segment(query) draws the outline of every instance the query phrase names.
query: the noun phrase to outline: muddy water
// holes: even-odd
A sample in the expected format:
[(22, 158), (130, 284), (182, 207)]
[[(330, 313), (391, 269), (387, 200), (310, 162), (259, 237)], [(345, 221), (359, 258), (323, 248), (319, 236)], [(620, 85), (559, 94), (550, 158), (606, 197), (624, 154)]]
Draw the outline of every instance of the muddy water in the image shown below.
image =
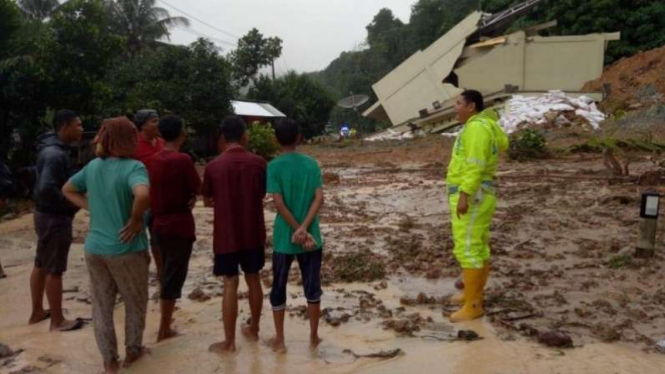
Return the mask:
[[(239, 338), (239, 350), (236, 354), (221, 356), (207, 352), (207, 347), (221, 338), (220, 298), (216, 297), (204, 303), (183, 300), (176, 315), (176, 325), (184, 334), (176, 339), (158, 344), (154, 343), (159, 316), (156, 303), (150, 302), (146, 340), (152, 351), (151, 355), (126, 373), (276, 373), (280, 372), (301, 373), (327, 372), (336, 373), (364, 372), (369, 373), (435, 372), (462, 373), (662, 373), (665, 357), (646, 354), (637, 349), (618, 345), (592, 344), (577, 349), (564, 351), (546, 349), (527, 341), (500, 341), (490, 326), (481, 321), (469, 323), (463, 326), (479, 333), (484, 339), (473, 343), (443, 342), (421, 337), (397, 338), (393, 332), (382, 330), (377, 321), (359, 322), (354, 320), (337, 328), (322, 324), (323, 345), (316, 351), (308, 347), (308, 322), (296, 317), (287, 318), (288, 355), (276, 355), (263, 343), (252, 343)], [(100, 363), (91, 325), (80, 331), (64, 334), (48, 333), (46, 322), (31, 327), (26, 325), (29, 301), (27, 287), (30, 264), (15, 265), (24, 253), (5, 255), (9, 252), (5, 247), (2, 258), (8, 257), (10, 279), (0, 281), (0, 341), (23, 351), (9, 367), (0, 367), (0, 373), (10, 373), (25, 367), (41, 368), (48, 373), (96, 373)], [(345, 305), (336, 295), (341, 287), (347, 291), (361, 290), (372, 292), (389, 307), (399, 306), (399, 297), (418, 291), (432, 292), (447, 287), (447, 283), (416, 279), (396, 278), (389, 281), (387, 290), (376, 291), (365, 285), (335, 285), (325, 288), (324, 306)], [(75, 285), (85, 287), (86, 279), (81, 246), (77, 244), (72, 250), (69, 272), (66, 279), (66, 289)], [(384, 361), (376, 359), (355, 359), (343, 351), (348, 348), (359, 354), (365, 354), (400, 348), (404, 353), (396, 358)], [(414, 309), (424, 316), (437, 318), (439, 336), (452, 335), (457, 327), (446, 324), (438, 311), (422, 307)], [(69, 299), (65, 302), (69, 316), (90, 317), (90, 305)], [(264, 312), (262, 323), (262, 337), (267, 338), (273, 331), (269, 313)], [(120, 306), (116, 311), (116, 326), (122, 343), (123, 310)], [(248, 307), (242, 299), (240, 321), (248, 317)], [(296, 305), (303, 304), (301, 299), (290, 302)], [(205, 267), (198, 260), (194, 268)]]
[[(153, 353), (127, 373), (276, 373), (280, 372), (313, 373), (323, 370), (333, 373), (365, 372), (370, 373), (434, 372), (465, 373), (661, 373), (665, 360), (662, 356), (647, 355), (636, 349), (617, 345), (593, 344), (578, 349), (566, 351), (549, 350), (525, 341), (504, 342), (498, 339), (491, 328), (482, 322), (469, 323), (463, 327), (477, 331), (485, 339), (474, 343), (442, 342), (419, 338), (396, 338), (392, 332), (383, 331), (374, 323), (351, 322), (338, 328), (322, 326), (323, 345), (317, 350), (310, 350), (307, 343), (307, 322), (294, 317), (287, 320), (287, 335), (290, 352), (286, 355), (275, 355), (262, 343), (251, 343), (239, 338), (239, 350), (236, 354), (223, 356), (207, 353), (207, 347), (221, 336), (219, 298), (203, 303), (196, 303), (185, 299), (176, 315), (176, 325), (184, 334), (176, 339), (158, 344), (153, 344), (158, 321), (157, 305), (151, 302), (146, 336)], [(99, 368), (99, 358), (91, 327), (69, 334), (54, 334), (46, 332), (47, 325), (25, 326), (28, 297), (25, 293), (29, 267), (12, 268), (9, 281), (3, 281), (0, 293), (0, 313), (2, 317), (0, 341), (25, 350), (17, 359), (13, 368), (0, 368), (0, 373), (8, 373), (29, 365), (42, 368), (49, 373), (93, 373)], [(424, 286), (416, 282), (412, 284), (392, 280), (388, 289), (376, 294), (390, 305), (397, 303), (404, 289)], [(403, 349), (403, 355), (390, 360), (362, 359), (356, 360), (342, 350), (351, 348), (357, 355), (396, 348)], [(89, 308), (79, 303), (68, 302), (69, 315), (89, 315)], [(262, 337), (269, 336), (273, 332), (268, 313), (264, 313)], [(117, 310), (116, 327), (122, 340), (122, 307)], [(249, 314), (243, 302), (241, 318)], [(328, 305), (336, 303), (328, 296), (323, 302)], [(446, 330), (454, 331), (451, 325)]]
[[(294, 282), (289, 287), (291, 312), (286, 323), (288, 355), (275, 355), (264, 342), (254, 343), (238, 337), (238, 353), (222, 356), (207, 352), (208, 345), (222, 340), (220, 282), (210, 274), (211, 211), (199, 207), (195, 210), (199, 236), (183, 295), (200, 286), (212, 298), (204, 303), (183, 298), (175, 315), (175, 326), (183, 335), (169, 341), (155, 344), (159, 312), (157, 303), (150, 301), (145, 341), (153, 353), (125, 373), (314, 373), (323, 371), (333, 373), (532, 373), (664, 373), (665, 356), (644, 353), (640, 345), (589, 343), (571, 350), (548, 349), (519, 336), (507, 341), (485, 320), (459, 325), (450, 325), (437, 306), (408, 306), (406, 314), (416, 313), (432, 321), (412, 337), (400, 337), (390, 330), (383, 330), (380, 317), (351, 319), (335, 328), (322, 321), (321, 332), (324, 342), (316, 351), (308, 347), (308, 322), (294, 312), (295, 307), (304, 306), (301, 288)], [(17, 372), (76, 373), (97, 373), (101, 365), (91, 326), (72, 333), (49, 333), (47, 322), (27, 327), (30, 300), (28, 285), (34, 248), (31, 215), (0, 225), (0, 255), (10, 278), (0, 281), (0, 342), (24, 351), (6, 365), (0, 359), (0, 374)], [(448, 220), (442, 181), (434, 178), (415, 183), (411, 175), (380, 174), (369, 178), (362, 176), (363, 170), (341, 171), (343, 185), (328, 189), (332, 207), (340, 206), (338, 199), (350, 207), (360, 206), (372, 216), (353, 216), (353, 222), (323, 222), (323, 229), (328, 241), (327, 250), (338, 251), (352, 250), (355, 238), (345, 238), (344, 232), (363, 222), (370, 231), (398, 225), (406, 216), (443, 228)], [(371, 294), (390, 310), (398, 310), (402, 296), (413, 297), (421, 292), (440, 297), (453, 292), (451, 277), (431, 280), (401, 272), (389, 275), (386, 288), (375, 288), (376, 283), (332, 284), (324, 288), (323, 307), (357, 310), (359, 301), (353, 293)], [(65, 278), (65, 305), (69, 317), (90, 317), (91, 311), (87, 299), (88, 283), (81, 244), (75, 244), (70, 254), (69, 270)], [(457, 329), (473, 329), (483, 340), (469, 343), (445, 341), (456, 334)], [(344, 350), (350, 350), (359, 355), (398, 349), (404, 353), (392, 359), (356, 358)], [(268, 303), (265, 299), (261, 335), (263, 341), (274, 332)], [(121, 345), (123, 340), (123, 312), (121, 303), (116, 312), (116, 327)], [(240, 300), (240, 322), (249, 318), (247, 300)], [(85, 231), (85, 213), (77, 216), (76, 231)], [(384, 253), (380, 239), (371, 250)], [(492, 287), (499, 285), (502, 278), (490, 281)], [(274, 213), (266, 212), (267, 220), (273, 220)], [(152, 282), (151, 294), (157, 289)]]

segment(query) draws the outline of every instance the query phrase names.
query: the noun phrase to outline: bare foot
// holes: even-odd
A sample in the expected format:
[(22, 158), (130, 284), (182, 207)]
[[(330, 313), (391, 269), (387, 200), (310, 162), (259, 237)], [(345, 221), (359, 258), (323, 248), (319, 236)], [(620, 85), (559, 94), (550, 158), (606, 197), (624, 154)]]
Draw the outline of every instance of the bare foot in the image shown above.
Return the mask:
[(324, 340), (317, 336), (316, 336), (314, 337), (310, 337), (310, 348), (317, 348), (320, 344)]
[(51, 314), (49, 310), (42, 310), (42, 311), (35, 313), (32, 314), (29, 320), (29, 325), (35, 324), (50, 318)]
[(225, 341), (223, 342), (213, 344), (209, 347), (209, 351), (215, 353), (223, 354), (226, 353), (233, 353), (237, 350), (236, 349), (235, 343), (230, 343)]
[(170, 329), (166, 331), (159, 331), (158, 335), (157, 342), (159, 342), (172, 338), (176, 337), (180, 335), (178, 331), (174, 329)]
[(118, 361), (112, 361), (114, 362), (104, 363), (104, 373), (107, 374), (115, 374), (119, 373), (120, 367), (120, 365)]
[(287, 347), (286, 349), (285, 343), (283, 339), (280, 340), (276, 338), (272, 338), (267, 342), (268, 346), (272, 348), (272, 350), (276, 353), (283, 354), (287, 352)]
[(141, 347), (138, 353), (127, 353), (125, 359), (123, 363), (123, 367), (127, 368), (144, 356), (151, 353), (149, 349), (145, 347)]
[(258, 329), (256, 330), (252, 329), (250, 325), (245, 325), (241, 327), (241, 331), (244, 336), (249, 340), (254, 341), (258, 341), (259, 339), (259, 333)]
[(70, 320), (64, 320), (58, 324), (54, 324), (52, 318), (50, 329), (51, 332), (64, 332), (75, 331), (81, 329), (84, 325), (84, 321), (80, 319)]

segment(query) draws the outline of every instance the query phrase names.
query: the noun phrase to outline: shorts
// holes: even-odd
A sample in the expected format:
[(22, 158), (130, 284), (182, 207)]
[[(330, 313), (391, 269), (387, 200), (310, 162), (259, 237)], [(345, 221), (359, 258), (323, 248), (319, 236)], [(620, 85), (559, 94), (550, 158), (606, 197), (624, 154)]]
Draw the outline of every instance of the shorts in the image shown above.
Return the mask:
[(273, 252), (273, 283), (270, 295), (270, 300), (273, 311), (283, 310), (286, 308), (287, 294), (287, 287), (290, 269), (295, 257), (298, 262), (302, 278), (304, 291), (308, 304), (319, 304), (323, 293), (321, 286), (321, 276), (322, 250), (319, 250), (296, 255), (291, 255)]
[(67, 271), (68, 254), (72, 243), (73, 217), (66, 215), (61, 215), (38, 212), (34, 212), (34, 225), (38, 238), (36, 254), (34, 265), (37, 268), (44, 269), (48, 274), (55, 275), (61, 275)]
[(244, 274), (257, 274), (262, 270), (265, 265), (265, 249), (260, 249), (258, 250), (246, 250), (225, 254), (215, 254), (213, 274), (217, 276), (233, 277), (240, 275), (239, 268), (241, 268)]
[(158, 245), (162, 258), (162, 268), (160, 280), (161, 286), (160, 298), (163, 300), (176, 300), (182, 298), (182, 290), (188, 274), (188, 269), (193, 247), (194, 240), (189, 239), (171, 238), (159, 235), (154, 235), (154, 243)]

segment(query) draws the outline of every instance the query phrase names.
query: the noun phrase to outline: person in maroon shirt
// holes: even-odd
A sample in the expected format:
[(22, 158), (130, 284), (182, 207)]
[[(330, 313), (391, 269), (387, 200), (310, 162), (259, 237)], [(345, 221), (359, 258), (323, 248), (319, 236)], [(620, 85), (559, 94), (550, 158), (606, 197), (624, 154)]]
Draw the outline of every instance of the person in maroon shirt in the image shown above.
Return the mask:
[(263, 203), (266, 193), (266, 177), (267, 165), (266, 161), (246, 150), (248, 139), (245, 122), (238, 117), (227, 117), (220, 127), (220, 147), (222, 154), (205, 168), (202, 192), (206, 206), (214, 207), (214, 275), (224, 277), (223, 314), (225, 341), (210, 346), (210, 352), (235, 352), (235, 332), (238, 307), (237, 296), (239, 281), (239, 267), (242, 268), (249, 290), (249, 300), (251, 312), (251, 324), (242, 327), (243, 335), (252, 340), (258, 340), (259, 326), (263, 301), (263, 292), (259, 273), (265, 263), (265, 242), (266, 238)]
[(194, 241), (196, 240), (194, 219), (192, 209), (201, 185), (201, 180), (189, 155), (179, 152), (186, 139), (186, 132), (181, 118), (176, 116), (168, 116), (161, 119), (158, 129), (166, 142), (163, 150), (149, 157), (145, 163), (148, 170), (150, 181), (150, 206), (152, 213), (152, 230), (153, 240), (161, 252), (161, 273), (160, 277), (161, 321), (157, 340), (161, 341), (178, 335), (171, 327), (176, 300), (181, 298), (181, 291), (186, 279)]
[[(156, 110), (148, 109), (144, 109), (136, 112), (134, 116), (133, 121), (138, 130), (138, 142), (136, 151), (132, 157), (145, 165), (148, 159), (153, 155), (163, 150), (165, 142), (160, 136), (159, 129), (159, 115)], [(152, 231), (152, 214), (149, 210), (146, 214), (146, 219), (150, 235), (151, 252), (155, 263), (158, 279), (161, 279), (162, 267), (163, 262), (158, 244), (154, 241), (154, 234)]]

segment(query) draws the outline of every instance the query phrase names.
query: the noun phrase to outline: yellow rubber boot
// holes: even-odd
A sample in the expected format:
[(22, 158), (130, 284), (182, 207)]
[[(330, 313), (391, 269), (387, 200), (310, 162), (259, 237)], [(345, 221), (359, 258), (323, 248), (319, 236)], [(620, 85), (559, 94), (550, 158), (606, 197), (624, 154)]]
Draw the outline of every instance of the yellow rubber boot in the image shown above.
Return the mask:
[(464, 291), (463, 291), (458, 294), (451, 297), (449, 301), (453, 304), (460, 305), (464, 305), (465, 301)]
[[(464, 305), (465, 301), (465, 299), (464, 292), (462, 291), (456, 295), (452, 296), (449, 300), (451, 303), (459, 305)], [(482, 270), (483, 270), (482, 287), (484, 289), (486, 284), (489, 277), (490, 270), (490, 266), (489, 262), (486, 262)]]
[(464, 284), (465, 282), (464, 294), (465, 302), (461, 309), (450, 316), (450, 321), (455, 322), (468, 321), (476, 319), (480, 317), (484, 314), (483, 305), (483, 284), (485, 269), (464, 269), (463, 272)]

